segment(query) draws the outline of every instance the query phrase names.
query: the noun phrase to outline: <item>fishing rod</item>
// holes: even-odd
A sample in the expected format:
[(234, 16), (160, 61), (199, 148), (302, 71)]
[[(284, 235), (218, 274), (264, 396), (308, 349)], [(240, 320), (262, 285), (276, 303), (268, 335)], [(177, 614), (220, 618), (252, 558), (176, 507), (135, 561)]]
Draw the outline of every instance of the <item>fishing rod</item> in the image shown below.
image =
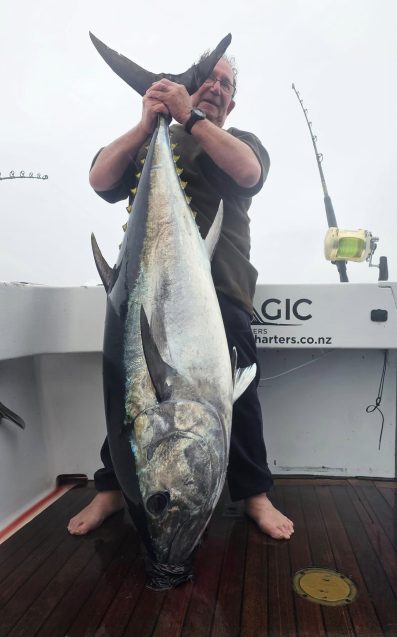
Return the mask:
[(0, 171), (0, 180), (15, 179), (35, 179), (44, 180), (48, 179), (48, 175), (41, 175), (40, 173), (36, 173), (36, 175), (33, 174), (33, 172), (29, 172), (27, 175), (24, 170), (20, 171), (19, 175), (15, 174), (15, 171), (10, 171), (9, 175), (3, 178)]
[(308, 117), (308, 109), (305, 108), (299, 93), (293, 83), (292, 88), (296, 95), (303, 111), (309, 130), (314, 149), (324, 195), (324, 201), (328, 225), (329, 229), (326, 234), (324, 249), (326, 259), (331, 261), (337, 267), (341, 282), (348, 282), (346, 263), (350, 261), (360, 262), (365, 260), (369, 263), (369, 267), (377, 267), (379, 271), (378, 281), (388, 281), (388, 272), (387, 257), (383, 256), (379, 257), (379, 264), (372, 263), (373, 255), (376, 249), (379, 238), (372, 235), (369, 231), (361, 229), (355, 231), (345, 230), (339, 230), (333, 206), (326, 183), (322, 166), (323, 154), (318, 151), (317, 144), (317, 136), (313, 133), (312, 124)]
[[(329, 228), (338, 228), (338, 227), (332, 201), (329, 195), (322, 166), (323, 154), (318, 151), (317, 144), (317, 136), (313, 133), (312, 124), (309, 120), (308, 115), (308, 109), (305, 108), (299, 93), (293, 82), (292, 87), (297, 97), (300, 104), (310, 132), (310, 134), (314, 149), (324, 195), (324, 201), (328, 225)], [(347, 269), (345, 260), (336, 260), (331, 262), (335, 264), (338, 270), (341, 283), (342, 282), (348, 282)]]

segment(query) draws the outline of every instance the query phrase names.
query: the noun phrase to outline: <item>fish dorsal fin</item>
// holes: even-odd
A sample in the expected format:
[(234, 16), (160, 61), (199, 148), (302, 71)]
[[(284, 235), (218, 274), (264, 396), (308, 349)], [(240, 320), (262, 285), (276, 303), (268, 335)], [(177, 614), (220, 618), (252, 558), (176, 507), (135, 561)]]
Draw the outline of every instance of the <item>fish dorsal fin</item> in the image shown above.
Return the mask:
[(255, 378), (256, 374), (257, 367), (255, 363), (245, 368), (238, 368), (235, 375), (234, 380), (233, 399), (233, 403), (241, 396), (250, 384)]
[(91, 237), (91, 242), (94, 258), (98, 272), (105, 288), (106, 292), (108, 292), (111, 282), (113, 270), (108, 264), (104, 258), (99, 248), (94, 235), (92, 232)]
[(162, 358), (152, 334), (144, 307), (141, 305), (140, 317), (141, 335), (143, 349), (148, 371), (154, 387), (157, 399), (159, 403), (169, 399), (171, 395), (171, 379), (177, 375), (176, 370), (167, 364)]
[(210, 260), (211, 260), (215, 249), (218, 242), (221, 230), (223, 218), (223, 203), (221, 199), (216, 215), (212, 224), (209, 230), (205, 239), (205, 243), (207, 250), (208, 255)]

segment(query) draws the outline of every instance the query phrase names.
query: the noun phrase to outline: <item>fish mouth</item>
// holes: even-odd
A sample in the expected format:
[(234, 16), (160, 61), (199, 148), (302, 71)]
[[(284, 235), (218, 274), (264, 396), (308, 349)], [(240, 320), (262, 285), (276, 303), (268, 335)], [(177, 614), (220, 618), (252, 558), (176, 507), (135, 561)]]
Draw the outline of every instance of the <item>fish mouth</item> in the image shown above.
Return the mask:
[(146, 558), (145, 562), (147, 577), (146, 588), (156, 591), (172, 589), (188, 581), (191, 581), (193, 577), (192, 568), (192, 562), (190, 559), (183, 563), (177, 564), (156, 562), (147, 557)]

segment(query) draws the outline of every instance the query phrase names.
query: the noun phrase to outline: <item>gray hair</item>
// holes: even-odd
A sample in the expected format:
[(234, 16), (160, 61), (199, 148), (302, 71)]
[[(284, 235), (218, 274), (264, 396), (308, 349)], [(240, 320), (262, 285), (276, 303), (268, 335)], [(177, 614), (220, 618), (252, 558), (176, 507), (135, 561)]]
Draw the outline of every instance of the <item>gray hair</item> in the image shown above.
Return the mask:
[[(238, 71), (235, 60), (234, 56), (230, 55), (224, 54), (220, 59), (224, 60), (230, 67), (232, 71), (233, 75), (233, 84), (234, 88), (232, 97), (233, 99), (237, 91), (237, 77)], [(199, 58), (198, 63), (205, 61), (209, 56), (211, 52), (208, 48)]]

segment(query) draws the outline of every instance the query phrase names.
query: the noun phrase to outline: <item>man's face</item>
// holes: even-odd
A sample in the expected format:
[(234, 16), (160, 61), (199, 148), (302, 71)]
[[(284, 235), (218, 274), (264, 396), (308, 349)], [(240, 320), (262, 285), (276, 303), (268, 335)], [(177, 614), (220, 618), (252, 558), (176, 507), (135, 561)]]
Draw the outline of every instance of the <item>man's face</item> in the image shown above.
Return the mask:
[[(227, 116), (235, 106), (232, 96), (232, 92), (228, 94), (220, 85), (219, 81), (209, 84), (204, 83), (192, 96), (193, 105), (204, 111), (208, 119), (217, 126), (222, 127), (225, 121)], [(234, 80), (233, 72), (229, 64), (225, 59), (220, 59), (214, 68), (212, 75), (221, 80), (223, 79), (228, 80), (232, 85)]]

